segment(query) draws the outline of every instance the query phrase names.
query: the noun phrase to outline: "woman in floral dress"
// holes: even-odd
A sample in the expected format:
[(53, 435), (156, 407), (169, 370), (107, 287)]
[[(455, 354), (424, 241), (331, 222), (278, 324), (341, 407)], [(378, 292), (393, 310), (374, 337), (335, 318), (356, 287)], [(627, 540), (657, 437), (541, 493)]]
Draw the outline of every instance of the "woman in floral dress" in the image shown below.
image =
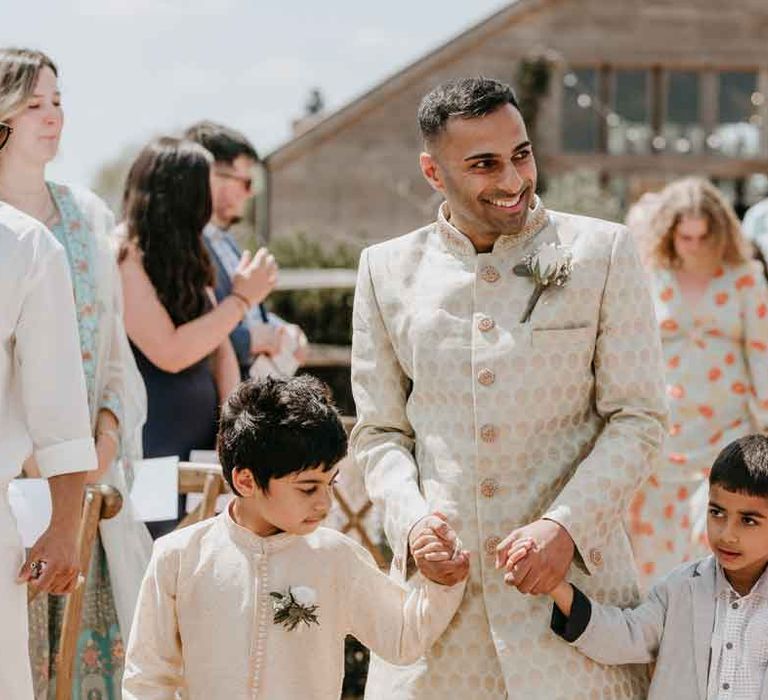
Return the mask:
[(646, 587), (680, 563), (706, 555), (707, 474), (716, 456), (727, 443), (748, 433), (764, 431), (768, 425), (768, 287), (758, 265), (750, 260), (749, 250), (733, 210), (716, 188), (705, 180), (691, 178), (671, 183), (653, 202), (653, 214), (645, 218), (644, 229), (635, 231), (650, 267), (652, 289), (666, 363), (666, 382), (670, 411), (669, 433), (661, 463), (635, 498), (629, 513), (630, 532), (641, 581)]
[[(0, 120), (9, 123), (13, 131), (0, 159), (0, 199), (42, 221), (64, 247), (70, 265), (84, 372), (99, 466), (89, 481), (109, 483), (127, 495), (130, 460), (141, 457), (141, 428), (146, 416), (146, 395), (128, 343), (122, 319), (122, 295), (111, 231), (115, 221), (105, 204), (92, 193), (45, 181), (45, 168), (57, 152), (63, 119), (56, 66), (41, 52), (18, 49), (0, 50)], [(118, 517), (101, 523), (86, 582), (83, 619), (78, 637), (71, 693), (72, 700), (103, 700), (119, 698), (123, 664), (123, 641), (128, 632), (140, 582), (151, 551), (151, 541), (142, 522), (134, 520), (127, 496)], [(55, 663), (66, 597), (40, 596), (30, 605), (30, 649), (36, 700), (55, 697)], [(35, 475), (35, 463), (24, 465), (28, 475)], [(55, 338), (51, 338), (51, 362), (55, 362)], [(46, 386), (38, 388), (44, 400)]]

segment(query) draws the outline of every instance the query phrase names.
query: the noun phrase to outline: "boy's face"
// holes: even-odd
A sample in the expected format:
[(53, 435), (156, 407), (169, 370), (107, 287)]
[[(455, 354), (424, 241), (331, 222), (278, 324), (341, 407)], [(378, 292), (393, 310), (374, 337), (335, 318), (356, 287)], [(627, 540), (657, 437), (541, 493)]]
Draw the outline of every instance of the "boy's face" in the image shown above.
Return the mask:
[[(268, 492), (263, 492), (256, 486), (247, 470), (237, 470), (235, 480), (238, 489), (249, 503), (247, 509), (251, 515), (261, 521), (259, 529), (269, 531), (271, 526), (275, 532), (280, 531), (300, 535), (309, 534), (317, 528), (328, 514), (332, 501), (332, 487), (338, 474), (338, 467), (326, 472), (320, 467), (270, 479)], [(251, 478), (252, 487), (243, 488), (236, 478), (246, 476)]]
[(753, 577), (756, 581), (768, 562), (768, 499), (730, 491), (714, 483), (710, 488), (710, 494), (707, 529), (710, 546), (715, 556), (725, 571), (744, 577)]

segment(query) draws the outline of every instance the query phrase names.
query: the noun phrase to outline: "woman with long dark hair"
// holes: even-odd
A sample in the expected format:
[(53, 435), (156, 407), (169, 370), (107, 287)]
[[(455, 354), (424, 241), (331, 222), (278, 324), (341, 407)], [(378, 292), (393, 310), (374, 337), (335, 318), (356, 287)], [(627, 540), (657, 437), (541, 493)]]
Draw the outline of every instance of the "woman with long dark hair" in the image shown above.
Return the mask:
[[(126, 328), (148, 393), (148, 416), (143, 435), (144, 457), (176, 456), (186, 461), (192, 449), (214, 449), (218, 406), (239, 381), (238, 364), (228, 336), (250, 308), (264, 299), (275, 285), (277, 273), (275, 261), (265, 248), (252, 257), (246, 250), (235, 275), (232, 294), (216, 305), (212, 290), (215, 283), (213, 268), (204, 245), (202, 232), (211, 215), (210, 154), (195, 143), (165, 136), (148, 144), (133, 163), (126, 182), (123, 201), (124, 219), (119, 231), (122, 242), (119, 260), (124, 292)], [(174, 522), (152, 524), (150, 529), (155, 537), (169, 530)]]

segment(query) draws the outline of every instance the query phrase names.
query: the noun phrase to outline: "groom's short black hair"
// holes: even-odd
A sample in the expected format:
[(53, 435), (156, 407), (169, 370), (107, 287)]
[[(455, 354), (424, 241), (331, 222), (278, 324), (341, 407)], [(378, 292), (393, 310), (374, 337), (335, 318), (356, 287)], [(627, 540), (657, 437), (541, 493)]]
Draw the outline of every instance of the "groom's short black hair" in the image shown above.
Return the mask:
[(746, 494), (752, 496), (768, 498), (768, 437), (757, 434), (742, 437), (730, 443), (720, 452), (713, 465), (710, 473), (709, 482), (710, 486), (718, 485), (729, 491)]
[(497, 80), (483, 77), (469, 77), (443, 82), (422, 98), (418, 113), (418, 120), (421, 133), (426, 142), (434, 141), (445, 128), (450, 117), (459, 117), (467, 119), (479, 118), (495, 111), (506, 104), (510, 104), (519, 110), (519, 105), (512, 86)]
[(261, 491), (267, 492), (270, 479), (283, 477), (296, 472), (317, 468), (329, 471), (345, 456), (347, 449), (347, 437), (338, 412), (332, 401), (329, 388), (318, 379), (306, 375), (292, 378), (270, 378), (244, 381), (227, 398), (222, 408), (217, 439), (217, 450), (225, 479), (235, 493), (232, 477), (234, 469), (249, 469)]

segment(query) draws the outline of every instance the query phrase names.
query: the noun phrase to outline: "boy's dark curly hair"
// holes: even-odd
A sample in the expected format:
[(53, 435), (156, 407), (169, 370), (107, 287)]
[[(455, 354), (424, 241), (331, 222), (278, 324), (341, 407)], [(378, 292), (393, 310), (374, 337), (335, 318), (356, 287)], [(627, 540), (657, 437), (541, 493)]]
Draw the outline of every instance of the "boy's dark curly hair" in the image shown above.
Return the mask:
[(339, 415), (332, 401), (328, 387), (318, 379), (305, 375), (286, 379), (272, 378), (246, 381), (240, 384), (225, 401), (220, 417), (217, 441), (218, 453), (224, 476), (233, 491), (237, 493), (232, 481), (232, 474), (235, 469), (249, 469), (261, 491), (268, 492), (270, 480), (309, 469), (318, 468), (328, 471), (347, 453), (347, 437)]

